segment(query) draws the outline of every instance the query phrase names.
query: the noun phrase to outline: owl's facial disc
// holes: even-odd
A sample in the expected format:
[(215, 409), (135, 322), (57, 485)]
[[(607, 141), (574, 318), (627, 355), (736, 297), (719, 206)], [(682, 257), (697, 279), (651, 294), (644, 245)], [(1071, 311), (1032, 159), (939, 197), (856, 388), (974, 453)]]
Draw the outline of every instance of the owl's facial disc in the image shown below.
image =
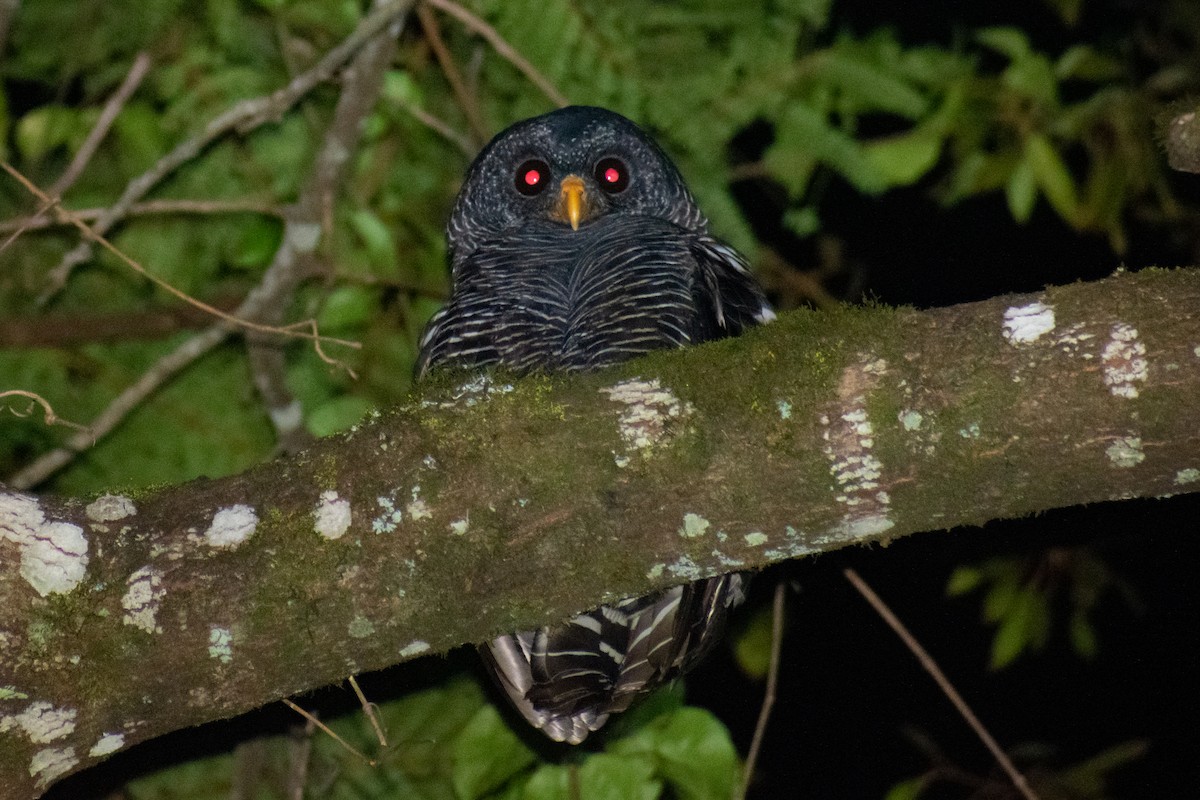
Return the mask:
[(569, 223), (573, 231), (578, 229), (580, 222), (590, 218), (594, 203), (590, 203), (585, 184), (582, 178), (575, 174), (571, 174), (564, 178), (560, 185), (560, 192), (558, 200), (551, 213), (551, 218), (560, 221)]

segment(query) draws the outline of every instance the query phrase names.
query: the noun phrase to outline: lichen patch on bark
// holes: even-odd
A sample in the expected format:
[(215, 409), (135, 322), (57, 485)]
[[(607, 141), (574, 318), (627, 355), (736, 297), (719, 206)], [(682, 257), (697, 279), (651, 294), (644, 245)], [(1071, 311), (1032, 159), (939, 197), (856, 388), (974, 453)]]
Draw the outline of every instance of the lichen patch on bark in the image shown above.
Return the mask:
[(336, 491), (326, 490), (321, 493), (313, 513), (314, 517), (314, 530), (323, 537), (330, 540), (338, 539), (346, 533), (352, 523), (352, 513), (349, 501), (340, 497)]
[(70, 523), (47, 520), (38, 500), (31, 496), (12, 493), (0, 493), (0, 540), (7, 540), (18, 547), (21, 561), (20, 574), (43, 598), (54, 593), (66, 593), (74, 589), (84, 578), (88, 562), (88, 542), (81, 527)]
[(209, 527), (205, 532), (204, 539), (212, 547), (229, 549), (236, 548), (252, 535), (256, 529), (258, 518), (254, 509), (247, 505), (239, 504), (217, 510)]
[(143, 566), (131, 574), (127, 579), (127, 590), (122, 599), (123, 616), (122, 620), (124, 624), (131, 625), (148, 633), (161, 633), (162, 629), (157, 623), (156, 617), (159, 605), (166, 592), (159, 572), (149, 566)]
[(1113, 396), (1133, 399), (1139, 396), (1138, 384), (1145, 382), (1149, 376), (1149, 365), (1146, 347), (1140, 339), (1137, 329), (1123, 322), (1118, 322), (1112, 326), (1109, 339), (1104, 346), (1101, 356), (1104, 369), (1104, 381)]
[(1009, 307), (1004, 311), (1002, 328), (1004, 338), (1014, 346), (1030, 344), (1054, 329), (1056, 323), (1054, 307), (1038, 301), (1026, 305)]

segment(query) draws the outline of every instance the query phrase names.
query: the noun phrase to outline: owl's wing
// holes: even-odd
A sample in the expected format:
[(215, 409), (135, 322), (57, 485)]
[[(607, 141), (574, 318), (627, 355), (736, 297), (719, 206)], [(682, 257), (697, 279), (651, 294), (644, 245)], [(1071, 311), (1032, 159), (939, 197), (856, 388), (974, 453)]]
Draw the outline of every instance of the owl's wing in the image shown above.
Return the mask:
[(691, 248), (692, 255), (696, 259), (699, 280), (695, 284), (694, 297), (702, 328), (707, 339), (738, 335), (749, 327), (775, 320), (775, 315), (744, 260), (733, 248), (705, 234), (696, 238)]

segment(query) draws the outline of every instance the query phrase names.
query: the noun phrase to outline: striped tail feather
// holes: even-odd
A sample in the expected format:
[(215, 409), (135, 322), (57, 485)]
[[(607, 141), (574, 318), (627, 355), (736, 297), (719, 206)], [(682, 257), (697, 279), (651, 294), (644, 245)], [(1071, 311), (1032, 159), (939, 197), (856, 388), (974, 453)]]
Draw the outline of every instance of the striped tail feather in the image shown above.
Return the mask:
[(498, 683), (528, 722), (556, 741), (578, 744), (605, 723), (610, 714), (624, 711), (635, 699), (682, 673), (701, 659), (721, 637), (729, 610), (743, 599), (744, 576), (733, 573), (637, 598), (631, 598), (579, 615), (564, 624), (503, 636), (480, 648)]

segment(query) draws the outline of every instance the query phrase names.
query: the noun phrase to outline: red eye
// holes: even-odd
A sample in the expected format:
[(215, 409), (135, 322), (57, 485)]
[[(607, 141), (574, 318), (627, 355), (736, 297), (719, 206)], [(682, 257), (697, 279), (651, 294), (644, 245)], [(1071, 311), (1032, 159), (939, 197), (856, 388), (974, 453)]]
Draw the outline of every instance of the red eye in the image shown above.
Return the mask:
[(597, 162), (594, 174), (596, 181), (604, 191), (613, 194), (620, 193), (627, 188), (629, 181), (629, 172), (626, 164), (617, 158), (607, 157)]
[(550, 166), (540, 159), (531, 159), (522, 163), (517, 169), (515, 175), (515, 187), (519, 193), (528, 196), (536, 195), (543, 191), (550, 182)]

